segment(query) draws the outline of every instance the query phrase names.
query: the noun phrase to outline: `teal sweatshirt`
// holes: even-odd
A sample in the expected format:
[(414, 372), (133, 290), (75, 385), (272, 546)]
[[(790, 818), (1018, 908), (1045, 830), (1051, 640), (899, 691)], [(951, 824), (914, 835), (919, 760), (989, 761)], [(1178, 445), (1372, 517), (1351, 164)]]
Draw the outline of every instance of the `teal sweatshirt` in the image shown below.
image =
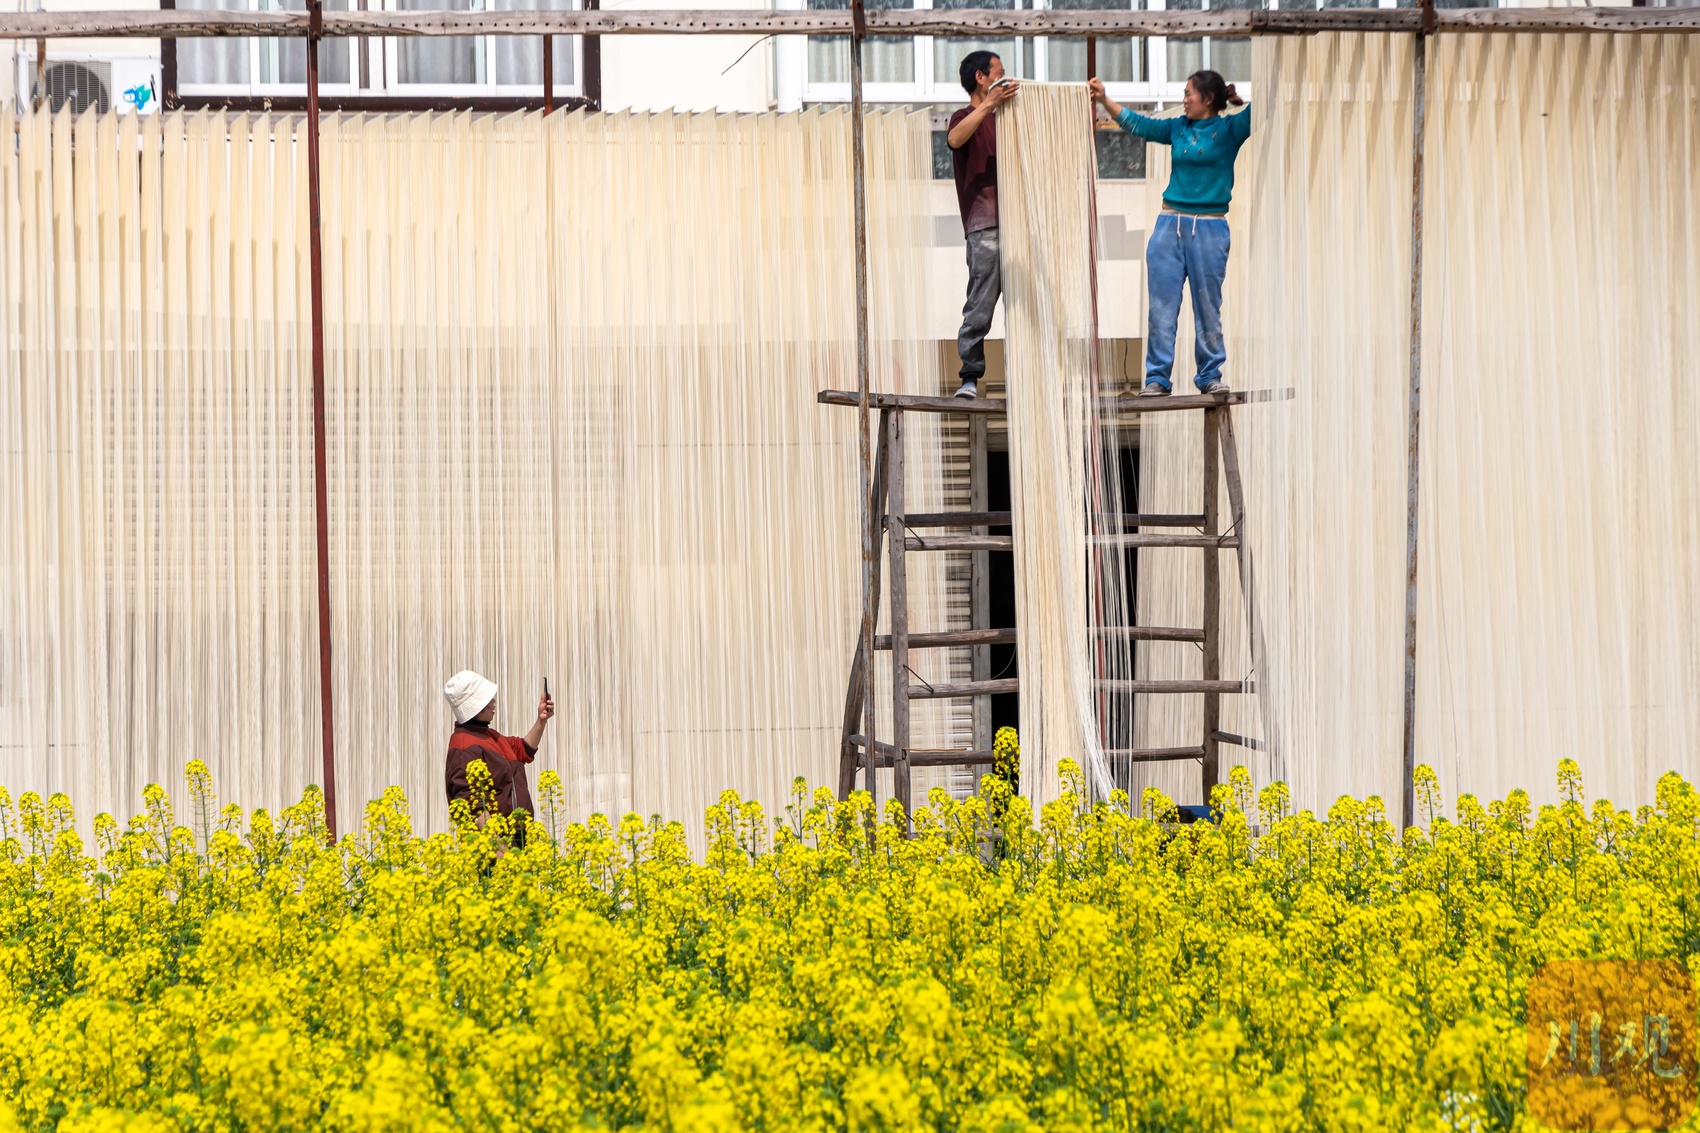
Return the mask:
[(1171, 145), (1172, 173), (1162, 201), (1176, 210), (1205, 213), (1228, 211), (1233, 186), (1235, 158), (1251, 130), (1251, 113), (1249, 105), (1244, 111), (1195, 121), (1182, 116), (1158, 118), (1139, 114), (1124, 107), (1115, 120), (1123, 129), (1149, 141)]

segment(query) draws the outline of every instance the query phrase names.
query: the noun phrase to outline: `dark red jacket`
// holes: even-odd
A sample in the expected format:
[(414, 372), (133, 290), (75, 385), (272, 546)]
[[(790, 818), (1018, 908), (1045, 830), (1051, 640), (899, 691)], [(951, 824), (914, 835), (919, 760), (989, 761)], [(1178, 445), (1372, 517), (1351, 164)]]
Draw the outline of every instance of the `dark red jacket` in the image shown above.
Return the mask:
[(489, 770), (493, 782), (499, 814), (506, 816), (518, 808), (535, 817), (535, 810), (528, 788), (526, 765), (534, 760), (536, 751), (521, 738), (502, 735), (483, 723), (469, 722), (456, 727), (451, 737), (447, 754), (446, 779), (449, 800), (471, 799), (467, 778), (467, 765), (481, 759)]

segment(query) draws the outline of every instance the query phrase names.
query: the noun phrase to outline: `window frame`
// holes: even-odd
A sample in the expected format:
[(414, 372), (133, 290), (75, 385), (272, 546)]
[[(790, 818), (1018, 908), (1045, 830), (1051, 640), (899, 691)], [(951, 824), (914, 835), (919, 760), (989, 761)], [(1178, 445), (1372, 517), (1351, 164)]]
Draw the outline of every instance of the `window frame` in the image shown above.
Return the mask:
[[(372, 98), (433, 100), (474, 99), (544, 99), (544, 83), (404, 83), (399, 80), (399, 37), (347, 37), (322, 40), (321, 51), (347, 51), (349, 82), (320, 82), (321, 97), (345, 99)], [(301, 98), (306, 95), (306, 82), (260, 82), (262, 53), (270, 54), (275, 72), (282, 40), (272, 37), (247, 37), (249, 77), (248, 83), (201, 83), (184, 80), (179, 73), (175, 94), (180, 98), (200, 101), (225, 98), (274, 99)], [(572, 82), (563, 81), (557, 72), (551, 93), (557, 102), (584, 98), (585, 48), (584, 36), (568, 36), (572, 53)], [(478, 36), (487, 76), (494, 74), (497, 36)], [(226, 10), (278, 11), (282, 6), (270, 0), (249, 0), (245, 6), (226, 1), (218, 6)], [(376, 0), (356, 10), (402, 12), (398, 0)], [(368, 85), (360, 86), (360, 65), (363, 52), (366, 60)], [(471, 0), (471, 11), (486, 10), (486, 0)], [(585, 0), (570, 0), (570, 10), (583, 10)]]
[[(865, 102), (965, 106), (967, 98), (953, 75), (938, 76), (934, 72), (933, 36), (915, 36), (914, 41), (916, 81), (908, 83), (864, 83)], [(808, 78), (807, 36), (782, 36), (777, 39), (776, 100), (780, 110), (797, 109), (805, 105), (849, 102), (849, 83), (816, 83)], [(1168, 75), (1168, 36), (1142, 37), (1145, 78), (1139, 81), (1106, 83), (1106, 90), (1115, 101), (1159, 108), (1180, 103), (1187, 77)], [(1033, 75), (1022, 77), (1048, 81), (1048, 37), (1032, 38)], [(1168, 0), (1129, 0), (1129, 10), (1167, 11)], [(1316, 9), (1327, 5), (1277, 0), (1266, 0), (1268, 9)], [(1051, 0), (1017, 0), (1017, 10), (1051, 9)], [(807, 0), (778, 0), (778, 10), (806, 11)], [(1250, 80), (1235, 80), (1241, 95), (1249, 101), (1255, 93)], [(1376, 0), (1377, 8), (1398, 8), (1398, 0)], [(934, 0), (913, 0), (916, 9), (932, 9)], [(1203, 37), (1207, 57), (1210, 37)]]

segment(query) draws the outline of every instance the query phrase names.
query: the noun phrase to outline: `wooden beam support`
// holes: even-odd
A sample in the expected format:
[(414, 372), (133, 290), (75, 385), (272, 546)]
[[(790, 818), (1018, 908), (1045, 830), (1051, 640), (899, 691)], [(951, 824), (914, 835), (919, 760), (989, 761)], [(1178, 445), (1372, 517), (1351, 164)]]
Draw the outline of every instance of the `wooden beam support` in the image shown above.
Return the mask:
[[(861, 730), (867, 687), (865, 666), (872, 652), (867, 649), (865, 633), (872, 619), (865, 617), (853, 658), (842, 726), (840, 771), (838, 787), (838, 799), (847, 799), (855, 787), (855, 777), (858, 767), (857, 746), (851, 741)], [(873, 477), (868, 496), (867, 513), (883, 519), (885, 490), (885, 422), (882, 414), (878, 452), (873, 460)], [(871, 565), (870, 582), (876, 603), (879, 589), (880, 561), (876, 554)], [(877, 618), (877, 604), (874, 613)]]
[(1004, 678), (953, 684), (921, 685), (910, 685), (909, 699), (951, 699), (1012, 693), (1019, 691), (1019, 678)]
[[(997, 512), (978, 510), (965, 512), (911, 513), (905, 517), (906, 526), (912, 529), (926, 527), (965, 527), (1010, 526), (1013, 520), (1011, 511)], [(975, 422), (984, 427), (983, 418), (976, 418)]]
[[(1423, 29), (1421, 9), (1189, 10), (1149, 11), (930, 9), (867, 9), (864, 25), (869, 36), (1063, 37), (1230, 36), (1283, 35), (1344, 31), (1414, 34)], [(645, 34), (805, 34), (846, 36), (853, 31), (853, 15), (847, 10), (778, 11), (738, 10), (606, 11), (591, 9), (576, 11), (327, 11), (323, 18), (323, 37), (501, 36)], [(307, 37), (309, 18), (305, 12), (146, 9), (0, 13), (0, 39), (260, 36)], [(1436, 12), (1436, 31), (1444, 33), (1644, 33), (1700, 31), (1700, 8), (1539, 8), (1449, 9)]]
[[(934, 750), (910, 749), (907, 753), (907, 762), (910, 767), (990, 766), (995, 763), (995, 753), (990, 750)], [(881, 755), (880, 766), (893, 768), (896, 764), (893, 756)]]
[[(883, 409), (901, 408), (906, 410), (993, 416), (1006, 415), (1007, 403), (1003, 399), (981, 398), (964, 398), (874, 393), (872, 402), (875, 407)], [(859, 404), (856, 391), (822, 390), (817, 393), (817, 403), (826, 405), (855, 406)]]
[(903, 540), (905, 550), (938, 552), (945, 551), (1000, 551), (1007, 552), (1013, 550), (1013, 536), (971, 535), (929, 535), (922, 537), (909, 537)]
[(1247, 681), (1176, 679), (1110, 679), (1098, 679), (1093, 684), (1107, 689), (1127, 693), (1168, 694), (1250, 694), (1255, 692), (1254, 683)]
[(1098, 535), (1091, 540), (1095, 545), (1128, 548), (1156, 548), (1233, 549), (1239, 546), (1240, 541), (1237, 535), (1209, 534), (1207, 523), (1205, 533), (1200, 535), (1150, 534), (1144, 533)]
[[(909, 649), (972, 646), (985, 646), (995, 644), (1014, 644), (1017, 639), (1017, 630), (1012, 629), (977, 629), (931, 633), (909, 634), (908, 645)], [(889, 650), (892, 645), (892, 638), (888, 635), (876, 636), (875, 650)]]
[[(989, 485), (987, 440), (988, 420), (984, 415), (969, 418), (970, 504), (976, 515), (986, 516), (986, 525), (973, 527), (973, 534), (988, 535), (990, 525), (1010, 525), (1013, 521), (1012, 513), (989, 512)], [(978, 551), (971, 554), (970, 599), (972, 632), (979, 634), (1009, 634), (1010, 642), (1014, 640), (1015, 630), (995, 630), (990, 627), (989, 552)], [(972, 703), (973, 742), (976, 749), (990, 750), (994, 743), (990, 697), (976, 697)], [(990, 644), (999, 642), (975, 643), (971, 651), (970, 679), (977, 682), (989, 679), (991, 674)]]
[(1104, 754), (1111, 762), (1134, 763), (1159, 762), (1189, 760), (1200, 760), (1204, 758), (1204, 748), (1200, 746), (1184, 746), (1180, 747), (1123, 749), (1106, 749)]
[[(1135, 416), (1153, 412), (1175, 412), (1274, 400), (1291, 400), (1293, 390), (1281, 391), (1237, 391), (1224, 395), (1175, 395), (1160, 397), (1125, 396), (1099, 399), (1099, 407), (1109, 423), (1120, 416)], [(900, 408), (917, 411), (999, 416), (1007, 414), (1007, 402), (1002, 399), (941, 397), (879, 393), (874, 395), (874, 406), (881, 408)], [(855, 407), (859, 404), (855, 391), (829, 390), (817, 392), (817, 403)]]
[[(1203, 644), (1202, 676), (1206, 684), (1219, 681), (1221, 674), (1220, 542), (1215, 538), (1219, 532), (1219, 417), (1227, 410), (1212, 407), (1203, 413), (1203, 477), (1204, 541), (1207, 547), (1203, 556)], [(1202, 804), (1210, 805), (1213, 787), (1220, 781), (1219, 751), (1215, 733), (1219, 730), (1221, 709), (1219, 692), (1206, 691), (1203, 703), (1203, 733)]]
[(932, 751), (911, 749), (908, 753), (908, 761), (911, 767), (984, 766), (989, 767), (995, 763), (995, 753), (991, 750), (944, 750)]
[(888, 413), (888, 503), (891, 646), (893, 711), (894, 793), (903, 810), (907, 829), (912, 815), (911, 779), (907, 753), (910, 740), (910, 704), (911, 694), (908, 647), (908, 606), (906, 546), (909, 541), (904, 537), (905, 473), (904, 412), (899, 410)]
[(1094, 632), (1102, 636), (1120, 636), (1134, 640), (1202, 643), (1204, 639), (1203, 629), (1164, 627), (1128, 626), (1104, 626), (1096, 628)]
[(1111, 525), (1120, 522), (1124, 530), (1142, 527), (1172, 527), (1201, 528), (1205, 522), (1202, 514), (1147, 513), (1121, 514), (1107, 513), (1098, 518), (1101, 524)]

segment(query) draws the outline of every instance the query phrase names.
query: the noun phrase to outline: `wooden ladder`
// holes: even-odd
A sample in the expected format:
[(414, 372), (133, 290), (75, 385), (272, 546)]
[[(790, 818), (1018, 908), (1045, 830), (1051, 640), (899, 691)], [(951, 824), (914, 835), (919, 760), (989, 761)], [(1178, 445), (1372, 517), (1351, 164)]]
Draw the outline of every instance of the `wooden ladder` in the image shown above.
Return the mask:
[[(877, 537), (882, 531), (888, 539), (890, 632), (874, 638), (874, 652), (890, 652), (892, 671), (892, 742), (879, 741), (864, 734), (865, 694), (863, 635), (858, 635), (842, 722), (838, 796), (845, 799), (855, 789), (858, 770), (870, 784), (876, 766), (893, 768), (896, 799), (912, 815), (911, 771), (917, 767), (991, 765), (990, 697), (1019, 690), (1019, 678), (994, 679), (989, 676), (990, 645), (1015, 643), (1018, 630), (990, 627), (986, 553), (1013, 550), (1013, 537), (988, 534), (989, 527), (1011, 525), (1013, 513), (988, 511), (984, 442), (986, 418), (1006, 414), (1005, 400), (874, 394), (870, 404), (879, 410), (879, 430), (869, 500)], [(1204, 512), (1186, 515), (1127, 514), (1122, 517), (1123, 533), (1096, 536), (1096, 545), (1119, 548), (1170, 547), (1236, 551), (1249, 624), (1254, 670), (1262, 672), (1261, 636), (1252, 599), (1250, 562), (1242, 539), (1245, 511), (1240, 465), (1228, 407), (1271, 397), (1268, 393), (1218, 395), (1123, 396), (1100, 401), (1104, 422), (1151, 412), (1203, 409)], [(1221, 572), (1219, 554), (1204, 555), (1204, 612), (1202, 628), (1123, 626), (1104, 630), (1133, 640), (1195, 642), (1203, 649), (1203, 672), (1200, 680), (1098, 680), (1099, 688), (1126, 694), (1203, 694), (1204, 712), (1201, 743), (1183, 747), (1105, 750), (1112, 765), (1189, 760), (1201, 761), (1203, 803), (1219, 779), (1219, 747), (1225, 743), (1261, 749), (1261, 741), (1221, 731), (1221, 696), (1253, 692), (1251, 682), (1221, 679)], [(906, 512), (904, 418), (910, 412), (965, 414), (971, 419), (971, 511), (939, 513)], [(964, 631), (911, 633), (908, 622), (907, 555), (942, 551), (974, 551), (972, 628)], [(976, 743), (972, 750), (911, 748), (910, 705), (915, 699), (974, 698)], [(910, 649), (973, 647), (973, 679), (965, 683), (931, 684), (911, 679)], [(855, 407), (860, 403), (855, 391), (826, 390), (817, 395), (821, 404)], [(1229, 501), (1230, 532), (1220, 530), (1219, 489), (1224, 477)], [(873, 600), (876, 619), (880, 605), (881, 564), (874, 560)], [(1143, 527), (1198, 528), (1198, 534), (1145, 533)], [(925, 534), (930, 528), (966, 534)]]

